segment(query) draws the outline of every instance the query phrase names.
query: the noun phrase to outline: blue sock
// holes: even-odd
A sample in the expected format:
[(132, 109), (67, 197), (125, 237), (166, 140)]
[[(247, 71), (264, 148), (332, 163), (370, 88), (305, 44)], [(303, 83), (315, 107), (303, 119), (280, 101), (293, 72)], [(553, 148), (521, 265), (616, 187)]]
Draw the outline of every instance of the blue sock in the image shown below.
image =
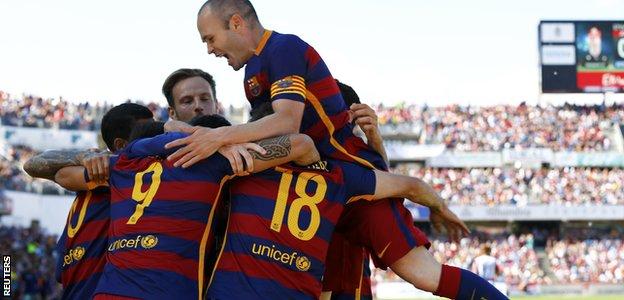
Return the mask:
[(504, 295), (496, 288), (486, 280), (475, 274), (467, 270), (461, 269), (461, 278), (459, 290), (456, 299), (479, 300), (488, 300), (509, 299)]
[(442, 270), (438, 290), (433, 294), (451, 299), (470, 300), (490, 300), (509, 299), (486, 280), (469, 271), (451, 266), (446, 265), (442, 265)]

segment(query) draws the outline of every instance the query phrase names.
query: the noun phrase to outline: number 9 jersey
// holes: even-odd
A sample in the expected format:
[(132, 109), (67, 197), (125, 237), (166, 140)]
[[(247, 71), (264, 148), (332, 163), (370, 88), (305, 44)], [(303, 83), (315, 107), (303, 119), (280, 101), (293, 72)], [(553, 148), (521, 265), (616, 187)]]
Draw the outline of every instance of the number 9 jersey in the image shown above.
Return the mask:
[(373, 199), (376, 181), (374, 171), (352, 163), (334, 160), (324, 161), (304, 168), (285, 165), (253, 175), (236, 179), (231, 183), (231, 210), (225, 243), (217, 261), (215, 273), (209, 285), (208, 299), (318, 299), (321, 291), (321, 284), (328, 246), (337, 221), (347, 203), (361, 199)]
[(96, 294), (111, 295), (145, 299), (201, 299), (205, 286), (204, 273), (205, 253), (212, 238), (210, 225), (223, 183), (233, 174), (228, 160), (218, 153), (188, 168), (175, 168), (172, 163), (162, 158), (176, 149), (164, 150), (164, 145), (187, 135), (179, 133), (167, 133), (133, 142), (120, 152), (118, 158), (111, 157), (110, 187), (111, 193), (111, 220), (104, 272), (97, 287)]

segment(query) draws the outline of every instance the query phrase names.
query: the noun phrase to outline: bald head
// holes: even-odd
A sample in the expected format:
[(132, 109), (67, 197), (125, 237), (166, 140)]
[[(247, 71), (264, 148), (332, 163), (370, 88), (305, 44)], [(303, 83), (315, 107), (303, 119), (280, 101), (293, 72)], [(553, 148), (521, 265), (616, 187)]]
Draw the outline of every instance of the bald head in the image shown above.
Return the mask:
[(253, 6), (249, 0), (207, 0), (201, 7), (198, 12), (198, 17), (202, 15), (205, 11), (210, 10), (211, 13), (220, 17), (225, 25), (225, 29), (229, 29), (229, 21), (233, 15), (238, 14), (253, 27), (257, 24), (259, 24), (259, 19)]

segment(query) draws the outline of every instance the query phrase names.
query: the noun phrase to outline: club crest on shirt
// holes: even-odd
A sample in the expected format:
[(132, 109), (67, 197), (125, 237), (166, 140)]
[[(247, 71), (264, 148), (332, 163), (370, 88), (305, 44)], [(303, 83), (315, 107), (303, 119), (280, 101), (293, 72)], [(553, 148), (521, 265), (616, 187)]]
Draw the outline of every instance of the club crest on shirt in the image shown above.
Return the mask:
[(252, 77), (246, 81), (246, 85), (249, 92), (253, 97), (256, 97), (260, 95), (262, 91), (262, 87), (257, 77), (255, 76)]

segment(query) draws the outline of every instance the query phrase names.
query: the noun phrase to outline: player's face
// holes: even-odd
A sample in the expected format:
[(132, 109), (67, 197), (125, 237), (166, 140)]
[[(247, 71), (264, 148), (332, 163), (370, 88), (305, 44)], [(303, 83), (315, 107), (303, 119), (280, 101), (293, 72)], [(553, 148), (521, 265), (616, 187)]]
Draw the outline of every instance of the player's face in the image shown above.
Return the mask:
[(595, 58), (596, 58), (600, 55), (601, 51), (601, 32), (598, 28), (594, 27), (593, 27), (589, 30), (588, 34), (589, 46), (589, 53)]
[(174, 86), (172, 91), (175, 107), (173, 108), (169, 107), (169, 114), (171, 118), (179, 121), (188, 122), (196, 116), (209, 115), (217, 113), (217, 102), (214, 97), (210, 83), (201, 77), (192, 77), (180, 81)]
[(229, 22), (229, 28), (226, 28), (223, 19), (219, 16), (211, 12), (208, 7), (198, 17), (197, 24), (201, 39), (207, 45), (208, 54), (213, 54), (217, 57), (222, 57), (226, 58), (228, 63), (234, 70), (238, 70), (242, 68), (253, 54), (253, 48), (246, 45), (244, 37), (243, 21), (237, 16), (233, 16)]

